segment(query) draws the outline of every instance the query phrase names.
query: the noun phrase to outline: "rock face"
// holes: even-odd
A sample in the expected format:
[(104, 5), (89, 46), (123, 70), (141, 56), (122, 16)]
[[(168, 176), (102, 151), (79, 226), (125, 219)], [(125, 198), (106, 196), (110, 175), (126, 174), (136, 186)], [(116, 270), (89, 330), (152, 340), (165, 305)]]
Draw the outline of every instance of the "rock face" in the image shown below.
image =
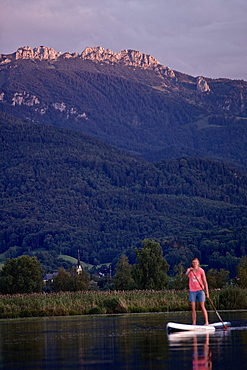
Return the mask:
[(12, 106), (21, 105), (33, 106), (39, 104), (40, 104), (40, 102), (38, 98), (34, 95), (31, 95), (25, 91), (22, 93), (20, 93), (16, 92), (13, 97), (12, 100)]
[(201, 76), (200, 76), (198, 77), (197, 78), (197, 90), (201, 91), (202, 92), (210, 92), (210, 88), (206, 80)]
[(22, 47), (18, 49), (16, 53), (15, 52), (16, 59), (33, 59), (44, 60), (57, 60), (61, 53), (57, 53), (53, 48), (50, 48), (42, 46), (32, 49), (30, 47), (26, 46), (27, 47)]
[(174, 78), (175, 74), (173, 70), (160, 64), (155, 58), (150, 55), (133, 50), (124, 50), (118, 53), (114, 53), (109, 49), (105, 49), (102, 47), (87, 47), (81, 54), (68, 52), (64, 53), (57, 52), (52, 48), (41, 46), (33, 49), (27, 46), (18, 49), (15, 53), (8, 55), (0, 55), (0, 64), (8, 63), (14, 60), (23, 59), (56, 61), (60, 58), (66, 59), (77, 58), (84, 60), (91, 60), (95, 62), (112, 64), (121, 63), (128, 66), (139, 67), (145, 69), (150, 69), (169, 77)]
[(118, 53), (114, 53), (109, 49), (105, 50), (104, 48), (100, 47), (87, 47), (81, 54), (81, 58), (85, 60), (91, 60), (97, 62), (103, 62), (111, 64), (118, 63), (122, 63), (129, 66), (138, 67), (146, 69), (151, 69), (173, 78), (176, 76), (173, 70), (160, 64), (153, 56), (146, 54), (133, 50), (128, 50), (126, 49)]

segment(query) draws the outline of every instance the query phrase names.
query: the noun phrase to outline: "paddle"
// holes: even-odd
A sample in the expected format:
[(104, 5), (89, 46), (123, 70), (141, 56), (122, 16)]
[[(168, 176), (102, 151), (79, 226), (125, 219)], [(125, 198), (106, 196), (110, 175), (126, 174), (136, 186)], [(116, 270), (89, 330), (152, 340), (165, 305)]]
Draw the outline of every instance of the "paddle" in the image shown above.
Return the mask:
[[(227, 327), (224, 323), (215, 306), (210, 298), (211, 297), (207, 297), (207, 298), (214, 310), (221, 322), (222, 322), (224, 329), (227, 329)], [(193, 270), (191, 270), (193, 273), (197, 281), (204, 292), (206, 296), (206, 293), (203, 287), (195, 274)]]

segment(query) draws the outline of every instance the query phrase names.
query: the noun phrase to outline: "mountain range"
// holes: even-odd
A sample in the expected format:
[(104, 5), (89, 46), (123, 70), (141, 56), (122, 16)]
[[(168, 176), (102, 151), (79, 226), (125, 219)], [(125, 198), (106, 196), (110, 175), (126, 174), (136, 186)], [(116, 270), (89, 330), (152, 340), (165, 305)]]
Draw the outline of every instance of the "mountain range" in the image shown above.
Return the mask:
[(247, 230), (246, 92), (247, 82), (238, 80), (216, 79), (189, 76), (163, 66), (154, 57), (131, 50), (125, 50), (117, 54), (99, 47), (85, 49), (81, 54), (59, 53), (53, 49), (45, 47), (34, 48), (24, 47), (9, 55), (0, 55), (0, 89), (1, 158), (3, 173), (1, 179), (2, 209), (0, 259), (17, 256), (24, 253), (39, 253), (39, 258), (45, 258), (44, 253), (59, 255), (59, 253), (76, 256), (80, 248), (83, 261), (92, 264), (111, 262), (125, 252), (132, 262), (134, 250), (145, 237), (160, 241), (165, 257), (172, 268), (181, 261), (187, 264), (193, 256), (197, 256), (211, 267), (228, 268), (232, 273), (240, 257), (246, 254)]
[(190, 76), (161, 65), (154, 57), (132, 50), (126, 50), (116, 53), (101, 47), (88, 47), (81, 53), (60, 53), (51, 48), (43, 47), (33, 48), (23, 47), (9, 55), (0, 55), (0, 110), (28, 121), (52, 125), (80, 131), (93, 136), (140, 157), (153, 162), (185, 155), (195, 157), (222, 160), (246, 170), (247, 82), (242, 80), (212, 79), (200, 76), (196, 77)]

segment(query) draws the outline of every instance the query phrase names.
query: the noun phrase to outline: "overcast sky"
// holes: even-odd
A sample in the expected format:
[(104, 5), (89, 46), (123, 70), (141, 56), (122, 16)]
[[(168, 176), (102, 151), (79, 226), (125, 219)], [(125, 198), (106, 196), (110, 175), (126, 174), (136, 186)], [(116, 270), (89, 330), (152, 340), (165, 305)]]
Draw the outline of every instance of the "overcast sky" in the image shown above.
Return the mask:
[(200, 75), (213, 78), (222, 77), (247, 80), (247, 0), (0, 0), (0, 53), (5, 54), (12, 53), (22, 46), (29, 46), (33, 48), (41, 45), (53, 48), (57, 51), (81, 52), (88, 46), (101, 46), (116, 53), (125, 49), (133, 49), (152, 55), (162, 64), (175, 70), (195, 76)]

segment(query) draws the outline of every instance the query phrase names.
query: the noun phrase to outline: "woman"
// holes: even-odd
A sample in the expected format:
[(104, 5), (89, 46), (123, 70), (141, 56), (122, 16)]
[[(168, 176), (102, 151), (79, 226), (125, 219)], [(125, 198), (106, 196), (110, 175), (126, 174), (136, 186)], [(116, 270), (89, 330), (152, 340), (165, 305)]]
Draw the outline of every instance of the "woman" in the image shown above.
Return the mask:
[(207, 311), (205, 307), (205, 292), (208, 299), (209, 297), (208, 285), (207, 283), (206, 276), (204, 270), (200, 267), (200, 263), (198, 259), (194, 258), (191, 263), (191, 267), (187, 269), (186, 274), (189, 279), (189, 288), (190, 292), (189, 294), (189, 298), (191, 305), (192, 321), (192, 325), (196, 325), (196, 301), (198, 301), (199, 305), (204, 317), (205, 325), (209, 325), (208, 319), (208, 315)]

